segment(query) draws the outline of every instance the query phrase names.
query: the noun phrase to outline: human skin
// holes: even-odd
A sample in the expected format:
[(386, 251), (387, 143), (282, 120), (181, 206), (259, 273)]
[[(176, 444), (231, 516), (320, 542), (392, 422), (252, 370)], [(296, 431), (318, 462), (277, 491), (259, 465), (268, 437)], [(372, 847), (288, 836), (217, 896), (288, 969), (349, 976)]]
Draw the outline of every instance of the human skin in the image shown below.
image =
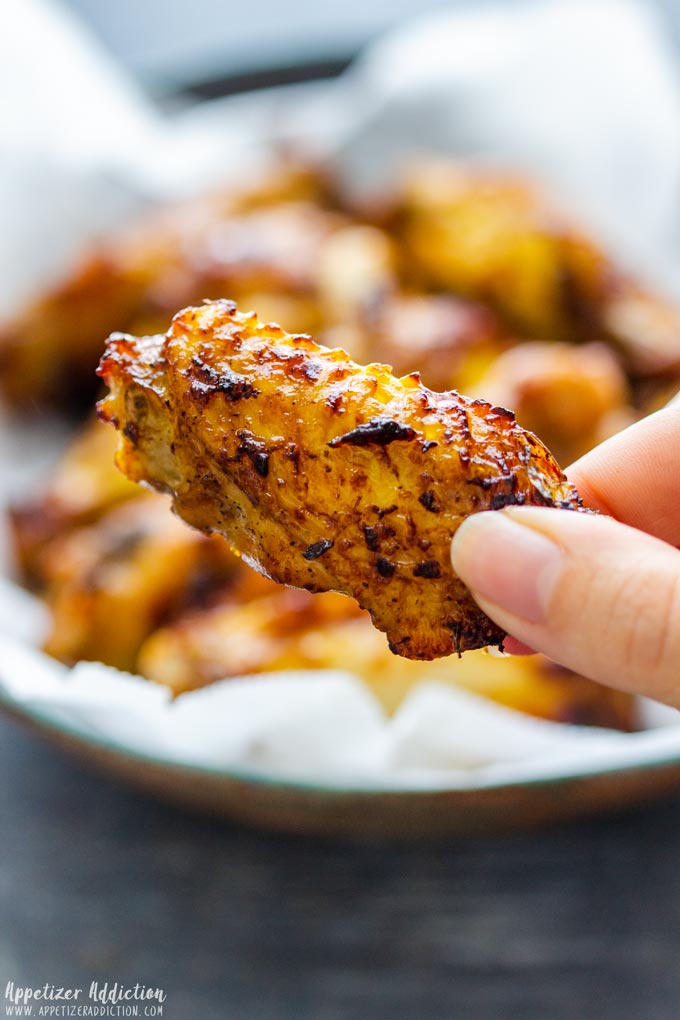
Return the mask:
[(486, 614), (512, 636), (505, 645), (512, 652), (541, 651), (570, 669), (621, 690), (644, 695), (680, 708), (680, 543), (680, 403), (677, 398), (665, 408), (616, 435), (576, 462), (567, 473), (588, 506), (601, 511), (597, 514), (572, 514), (556, 509), (514, 507), (473, 516), (461, 525), (452, 542), (452, 564)]

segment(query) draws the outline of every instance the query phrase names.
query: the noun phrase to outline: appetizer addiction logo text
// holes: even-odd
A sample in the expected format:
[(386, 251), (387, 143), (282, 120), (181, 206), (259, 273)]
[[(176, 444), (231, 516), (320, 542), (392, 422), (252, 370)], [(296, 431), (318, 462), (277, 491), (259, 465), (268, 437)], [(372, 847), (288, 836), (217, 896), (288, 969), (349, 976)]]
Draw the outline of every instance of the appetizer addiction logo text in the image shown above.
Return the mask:
[(163, 1017), (163, 1007), (167, 994), (160, 988), (138, 984), (128, 986), (115, 982), (111, 984), (92, 981), (87, 990), (77, 987), (63, 987), (47, 984), (37, 987), (19, 985), (10, 980), (5, 987), (5, 1017)]

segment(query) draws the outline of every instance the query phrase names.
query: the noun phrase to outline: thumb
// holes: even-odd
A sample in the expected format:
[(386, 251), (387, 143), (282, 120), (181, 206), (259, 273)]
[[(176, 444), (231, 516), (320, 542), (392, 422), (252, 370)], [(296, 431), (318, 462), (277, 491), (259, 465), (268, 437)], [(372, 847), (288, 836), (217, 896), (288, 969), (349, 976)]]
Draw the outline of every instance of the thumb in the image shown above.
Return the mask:
[(530, 508), (510, 508), (471, 516), (459, 528), (452, 543), (452, 565), (482, 609), (509, 634), (574, 671), (614, 687), (640, 694), (680, 707), (680, 552), (671, 546), (607, 517), (561, 510)]

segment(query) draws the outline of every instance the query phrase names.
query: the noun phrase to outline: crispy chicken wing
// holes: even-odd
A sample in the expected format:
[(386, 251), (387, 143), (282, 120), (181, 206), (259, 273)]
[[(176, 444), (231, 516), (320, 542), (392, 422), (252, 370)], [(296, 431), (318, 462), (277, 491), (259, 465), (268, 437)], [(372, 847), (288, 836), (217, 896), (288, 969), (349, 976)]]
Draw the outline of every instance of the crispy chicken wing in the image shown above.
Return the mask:
[(535, 341), (511, 348), (495, 359), (473, 389), (495, 403), (512, 408), (522, 426), (540, 436), (561, 464), (568, 465), (611, 435), (631, 424), (635, 417), (626, 377), (613, 351), (601, 343), (575, 345)]
[(177, 513), (200, 530), (222, 532), (245, 560), (276, 581), (314, 591), (334, 590), (350, 595), (370, 611), (375, 626), (386, 633), (393, 651), (410, 658), (428, 659), (502, 642), (503, 632), (480, 611), (450, 565), (450, 539), (463, 519), (476, 511), (514, 504), (556, 505), (576, 510), (580, 500), (543, 444), (518, 426), (512, 413), (479, 400), (426, 390), (416, 374), (397, 380), (385, 365), (360, 367), (344, 351), (322, 348), (305, 335), (288, 335), (278, 326), (261, 324), (254, 313), (240, 314), (232, 302), (220, 301), (179, 312), (166, 336), (139, 338), (113, 334), (99, 370), (112, 391), (99, 412), (120, 430), (119, 465), (130, 478), (171, 493)]
[(52, 403), (71, 410), (94, 396), (94, 371), (102, 353), (105, 338), (112, 329), (130, 329), (140, 332), (165, 330), (178, 305), (228, 293), (244, 301), (254, 301), (269, 314), (311, 329), (318, 326), (318, 305), (309, 291), (321, 245), (343, 218), (325, 208), (328, 197), (325, 177), (312, 167), (283, 162), (246, 187), (226, 189), (152, 211), (87, 251), (70, 274), (8, 321), (0, 322), (0, 387), (10, 401), (17, 404)]
[[(168, 686), (177, 694), (226, 678), (285, 669), (322, 668), (347, 669), (359, 673), (355, 647), (337, 644), (334, 655), (325, 656), (319, 666), (314, 666), (311, 659), (305, 660), (301, 650), (309, 634), (330, 631), (344, 621), (362, 619), (364, 615), (354, 600), (333, 592), (313, 594), (300, 589), (281, 586), (261, 578), (262, 584), (268, 586), (260, 596), (246, 601), (234, 599), (228, 590), (223, 599), (206, 611), (189, 613), (151, 635), (140, 651), (138, 668), (143, 675)], [(390, 660), (397, 661), (390, 654), (381, 635), (372, 628), (366, 616), (369, 629), (378, 637)]]
[(53, 540), (80, 526), (92, 523), (116, 504), (139, 498), (140, 489), (123, 476), (113, 465), (116, 444), (110, 431), (93, 417), (79, 432), (48, 478), (42, 491), (31, 498), (10, 507), (9, 518), (15, 557), (24, 581), (32, 587), (40, 587), (44, 581), (45, 552)]
[(211, 594), (232, 583), (243, 567), (220, 536), (208, 538), (187, 527), (170, 513), (165, 498), (149, 494), (112, 510), (93, 525), (75, 530), (54, 541), (46, 552), (44, 567), (47, 583), (46, 600), (52, 615), (52, 626), (44, 650), (69, 664), (82, 659), (95, 659), (125, 670), (134, 670), (138, 650), (149, 634), (180, 612), (208, 600)]
[(364, 324), (371, 338), (370, 356), (391, 365), (396, 375), (417, 371), (427, 387), (437, 390), (465, 389), (507, 348), (509, 341), (493, 313), (483, 306), (449, 295), (399, 295), (382, 305)]
[(15, 535), (18, 547), (34, 566), (53, 620), (45, 648), (67, 663), (87, 657), (131, 670), (165, 684), (176, 694), (228, 677), (286, 669), (345, 669), (364, 679), (388, 711), (394, 710), (412, 687), (428, 678), (463, 686), (520, 710), (547, 718), (628, 729), (634, 724), (631, 700), (534, 658), (500, 660), (478, 654), (442, 669), (392, 656), (383, 638), (352, 599), (332, 593), (315, 594), (274, 584), (234, 557), (222, 539), (207, 540), (172, 517), (163, 498), (152, 498), (114, 469), (115, 432), (91, 422), (67, 452), (41, 499), (17, 512), (23, 524)]
[(354, 601), (333, 593), (317, 595), (276, 585), (276, 589), (243, 605), (228, 595), (206, 610), (188, 613), (152, 634), (140, 651), (136, 667), (142, 675), (169, 686), (176, 694), (234, 676), (292, 669), (345, 669), (363, 679), (389, 713), (394, 712), (412, 689), (427, 680), (462, 687), (517, 710), (554, 721), (627, 729), (636, 728), (634, 702), (630, 696), (610, 690), (560, 667), (541, 656), (496, 658), (477, 650), (457, 661), (423, 663), (392, 656), (381, 634), (372, 627), (368, 614), (359, 610)]
[[(427, 384), (437, 388), (463, 387), (479, 375), (479, 358), (490, 360), (497, 352), (498, 327), (511, 336), (575, 342), (599, 339), (617, 347), (635, 384), (680, 370), (680, 316), (675, 308), (620, 269), (610, 257), (523, 180), (451, 160), (424, 161), (407, 176), (387, 216), (355, 207), (318, 168), (283, 161), (266, 178), (246, 187), (229, 187), (148, 213), (121, 232), (98, 243), (63, 280), (0, 326), (0, 389), (15, 404), (51, 402), (78, 410), (93, 390), (93, 372), (107, 333), (115, 327), (138, 335), (165, 330), (176, 307), (225, 294), (288, 328), (305, 329), (346, 346), (359, 361), (386, 359), (402, 372), (417, 366)], [(412, 323), (419, 322), (411, 344)]]
[(401, 200), (398, 230), (412, 261), (412, 270), (421, 273), (427, 284), (451, 289), (489, 303), (524, 335), (551, 340), (606, 340), (622, 351), (631, 374), (644, 376), (663, 373), (680, 367), (680, 314), (667, 300), (653, 293), (614, 263), (607, 253), (565, 217), (530, 182), (449, 160), (432, 160), (417, 165), (406, 179)]

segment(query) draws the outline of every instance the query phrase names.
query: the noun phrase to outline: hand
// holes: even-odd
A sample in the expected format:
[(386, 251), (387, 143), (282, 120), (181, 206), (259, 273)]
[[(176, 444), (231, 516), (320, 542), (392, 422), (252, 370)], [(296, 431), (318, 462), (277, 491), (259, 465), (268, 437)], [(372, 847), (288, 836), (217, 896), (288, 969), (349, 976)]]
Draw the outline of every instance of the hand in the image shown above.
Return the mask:
[(575, 463), (567, 472), (588, 506), (600, 510), (602, 515), (581, 514), (563, 510), (519, 507), (473, 515), (459, 528), (452, 545), (452, 563), (482, 609), (511, 635), (507, 649), (516, 652), (539, 650), (570, 669), (611, 686), (657, 699), (680, 708), (680, 553), (675, 547), (680, 545), (680, 402), (676, 402), (615, 436)]

